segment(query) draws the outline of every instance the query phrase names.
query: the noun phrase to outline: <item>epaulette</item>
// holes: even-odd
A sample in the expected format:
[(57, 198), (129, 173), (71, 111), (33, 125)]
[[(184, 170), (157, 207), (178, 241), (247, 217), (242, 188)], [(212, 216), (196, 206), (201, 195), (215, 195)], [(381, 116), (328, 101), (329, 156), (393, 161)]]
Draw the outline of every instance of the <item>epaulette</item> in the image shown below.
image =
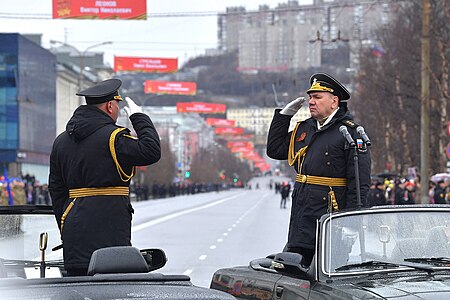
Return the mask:
[(359, 124), (358, 124), (352, 120), (345, 120), (341, 122), (345, 123), (344, 124), (351, 128), (355, 128), (359, 126)]

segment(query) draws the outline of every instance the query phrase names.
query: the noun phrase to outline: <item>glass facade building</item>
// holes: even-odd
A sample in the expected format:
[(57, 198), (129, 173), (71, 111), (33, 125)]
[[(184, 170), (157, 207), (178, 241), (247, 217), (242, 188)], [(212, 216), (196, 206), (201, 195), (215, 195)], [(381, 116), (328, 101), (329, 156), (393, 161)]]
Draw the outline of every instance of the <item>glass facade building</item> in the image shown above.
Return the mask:
[(0, 163), (4, 166), (8, 166), (11, 174), (16, 176), (20, 173), (27, 173), (21, 167), (28, 166), (38, 172), (44, 172), (48, 169), (49, 157), (56, 130), (56, 58), (52, 53), (30, 40), (18, 34), (11, 34), (1, 33), (0, 38)]

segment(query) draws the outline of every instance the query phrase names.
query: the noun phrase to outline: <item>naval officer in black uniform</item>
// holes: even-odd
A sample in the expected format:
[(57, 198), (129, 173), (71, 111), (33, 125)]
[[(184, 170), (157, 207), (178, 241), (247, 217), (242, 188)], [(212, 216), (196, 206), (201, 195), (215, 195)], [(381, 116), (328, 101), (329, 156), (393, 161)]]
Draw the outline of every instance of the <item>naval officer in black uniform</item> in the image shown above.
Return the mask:
[(358, 148), (360, 187), (361, 197), (363, 204), (369, 188), (371, 163), (369, 149), (356, 132), (357, 125), (354, 121), (347, 107), (347, 101), (351, 96), (346, 88), (330, 75), (323, 73), (317, 73), (310, 77), (310, 87), (307, 92), (309, 96), (309, 109), (312, 117), (297, 123), (294, 131), (288, 132), (290, 122), (292, 117), (301, 107), (306, 100), (302, 96), (288, 103), (283, 109), (276, 110), (269, 130), (267, 144), (267, 155), (273, 159), (282, 160), (288, 160), (289, 165), (293, 166), (297, 174), (296, 181), (292, 195), (292, 204), (288, 238), (285, 251), (301, 253), (306, 260), (306, 264), (310, 263), (314, 253), (316, 220), (327, 212), (357, 207), (357, 197), (354, 161), (354, 151), (339, 129), (344, 124)]
[(150, 118), (129, 97), (124, 98), (128, 105), (124, 108), (138, 137), (131, 136), (130, 130), (116, 125), (122, 99), (118, 92), (122, 82), (118, 79), (108, 79), (76, 94), (85, 97), (87, 105), (78, 107), (67, 124), (66, 130), (55, 139), (50, 159), (49, 190), (52, 198), (54, 211), (63, 243), (64, 265), (69, 275), (86, 275), (91, 255), (95, 250), (103, 247), (131, 245), (131, 223), (133, 210), (129, 196), (129, 183), (135, 172), (135, 166), (149, 165), (159, 161), (161, 154), (159, 136)]

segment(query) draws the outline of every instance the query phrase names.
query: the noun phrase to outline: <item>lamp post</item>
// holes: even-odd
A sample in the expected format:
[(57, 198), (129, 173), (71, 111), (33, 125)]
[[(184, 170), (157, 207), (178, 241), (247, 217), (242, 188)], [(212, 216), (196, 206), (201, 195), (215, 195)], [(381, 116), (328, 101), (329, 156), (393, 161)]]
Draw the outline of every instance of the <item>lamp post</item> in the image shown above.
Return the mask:
[(106, 45), (112, 44), (112, 41), (106, 41), (104, 42), (98, 43), (90, 46), (85, 49), (81, 54), (80, 59), (80, 74), (79, 74), (81, 79), (79, 83), (79, 89), (81, 90), (83, 87), (83, 74), (85, 66), (84, 65), (84, 59), (86, 54), (90, 49), (101, 46)]
[(79, 66), (80, 70), (78, 74), (78, 89), (82, 91), (83, 85), (83, 76), (85, 65), (85, 57), (88, 51), (92, 49), (93, 48), (105, 45), (108, 45), (114, 43), (111, 41), (107, 41), (95, 44), (88, 47), (83, 51), (78, 50), (77, 48), (71, 45), (64, 42), (54, 40), (50, 40), (51, 45), (52, 44), (59, 44), (70, 47), (72, 49), (76, 51), (79, 56)]

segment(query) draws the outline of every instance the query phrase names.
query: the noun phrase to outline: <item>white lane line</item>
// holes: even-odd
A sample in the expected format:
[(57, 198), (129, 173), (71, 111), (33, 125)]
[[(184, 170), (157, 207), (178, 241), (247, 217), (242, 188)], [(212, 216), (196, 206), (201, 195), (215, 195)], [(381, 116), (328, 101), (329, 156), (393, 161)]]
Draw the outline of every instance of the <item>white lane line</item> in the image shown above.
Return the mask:
[(214, 249), (216, 249), (216, 245), (211, 245), (209, 248), (213, 250)]
[(232, 228), (229, 228), (226, 230), (231, 231), (232, 231)]
[(205, 260), (207, 256), (208, 255), (201, 255), (199, 258), (199, 260)]
[(238, 225), (234, 224), (233, 223), (232, 227), (236, 227)]
[(221, 238), (217, 239), (217, 242), (223, 242), (223, 240), (224, 239)]
[(179, 212), (167, 215), (157, 219), (134, 226), (133, 226), (131, 231), (134, 232), (150, 227), (155, 225), (172, 219), (183, 215), (214, 206), (241, 196), (242, 193), (236, 195), (225, 198), (211, 203), (198, 207)]
[(186, 270), (183, 274), (189, 276), (192, 272), (194, 270), (191, 269)]
[(225, 232), (224, 234), (223, 232), (223, 236), (228, 236), (228, 233)]

